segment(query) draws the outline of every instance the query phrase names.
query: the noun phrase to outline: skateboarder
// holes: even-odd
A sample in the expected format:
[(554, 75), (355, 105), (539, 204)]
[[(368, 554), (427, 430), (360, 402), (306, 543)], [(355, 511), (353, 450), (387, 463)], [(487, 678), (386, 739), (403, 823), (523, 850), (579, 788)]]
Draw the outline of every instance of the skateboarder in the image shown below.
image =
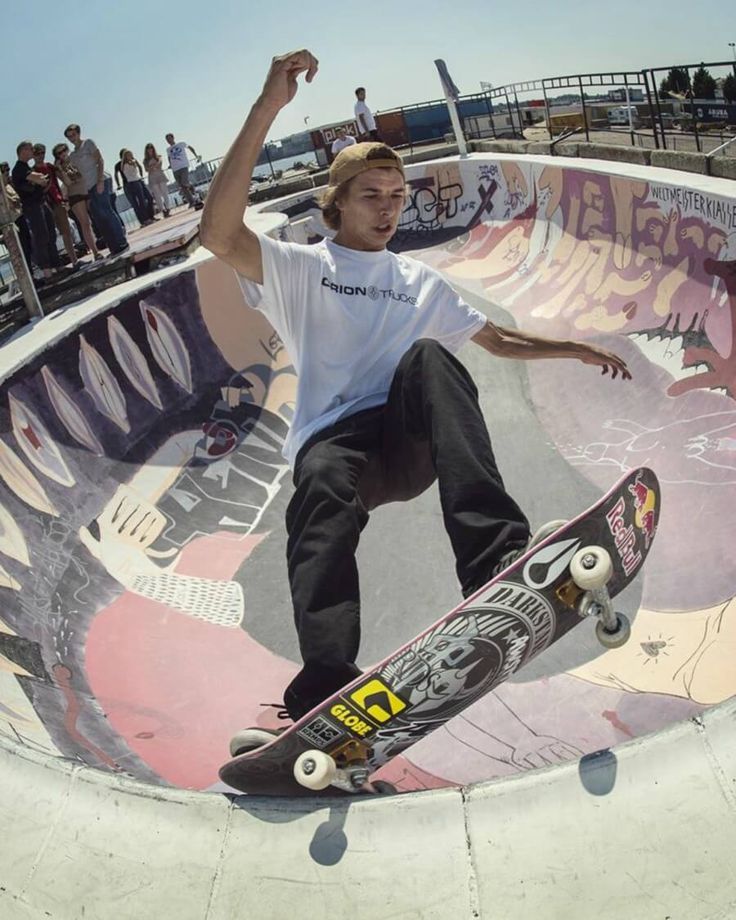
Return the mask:
[[(385, 249), (396, 229), (406, 200), (402, 159), (383, 143), (360, 143), (342, 150), (334, 160), (321, 204), (325, 221), (337, 236), (313, 246), (284, 243), (256, 234), (243, 225), (250, 176), (274, 118), (295, 96), (299, 74), (313, 81), (319, 64), (309, 51), (301, 50), (274, 58), (261, 93), (217, 173), (206, 202), (200, 231), (203, 244), (237, 271), (247, 303), (263, 312), (282, 338), (299, 374), (295, 415), (283, 450), (294, 471), (295, 492), (286, 513), (288, 571), (303, 667), (283, 694), (287, 715), (296, 720), (360, 673), (355, 663), (359, 641), (359, 588), (355, 554), (360, 534), (374, 508), (386, 502), (410, 500), (438, 480), (444, 522), (456, 559), (456, 569), (464, 596), (469, 596), (531, 544), (527, 518), (505, 489), (494, 459), (475, 384), (454, 353), (470, 339), (494, 355), (515, 358), (574, 358), (628, 380), (626, 364), (614, 354), (589, 344), (553, 340), (496, 325), (465, 304), (440, 274), (417, 261)], [(253, 744), (265, 743), (273, 735), (253, 729)], [(545, 527), (534, 542), (551, 532)]]

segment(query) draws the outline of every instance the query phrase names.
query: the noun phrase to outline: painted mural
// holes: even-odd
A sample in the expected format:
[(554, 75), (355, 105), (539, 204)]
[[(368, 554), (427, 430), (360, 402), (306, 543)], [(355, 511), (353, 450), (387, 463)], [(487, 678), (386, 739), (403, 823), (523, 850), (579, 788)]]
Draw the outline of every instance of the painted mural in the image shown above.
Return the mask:
[[(296, 375), (282, 344), (260, 314), (246, 307), (234, 274), (212, 259), (150, 286), (98, 314), (4, 381), (0, 398), (0, 734), (43, 751), (154, 782), (203, 789), (214, 787), (230, 734), (245, 724), (271, 724), (264, 702), (277, 701), (298, 663), (269, 647), (260, 630), (269, 580), (286, 580), (285, 563), (274, 553), (292, 487), (281, 449), (293, 407)], [(438, 268), (458, 290), (505, 311), (508, 323), (555, 337), (589, 338), (624, 355), (635, 379), (629, 387), (592, 388), (589, 369), (572, 362), (528, 362), (529, 393), (537, 420), (569, 468), (601, 491), (632, 465), (652, 465), (664, 486), (664, 514), (643, 582), (642, 602), (629, 644), (550, 678), (504, 685), (382, 771), (404, 790), (478, 781), (581, 756), (692, 715), (735, 694), (736, 587), (729, 529), (736, 514), (736, 201), (678, 187), (528, 161), (474, 159), (412, 168), (407, 205), (394, 246)], [(311, 243), (326, 234), (311, 194), (290, 201), (288, 238)]]

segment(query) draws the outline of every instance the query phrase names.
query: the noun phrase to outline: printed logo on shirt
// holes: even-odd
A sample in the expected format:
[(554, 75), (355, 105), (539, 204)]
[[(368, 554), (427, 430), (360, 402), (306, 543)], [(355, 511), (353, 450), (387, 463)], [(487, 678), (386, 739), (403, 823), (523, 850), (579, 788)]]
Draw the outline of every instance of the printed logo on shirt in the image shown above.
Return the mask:
[(339, 284), (331, 281), (327, 277), (323, 276), (321, 280), (321, 285), (328, 288), (336, 293), (352, 296), (366, 296), (374, 301), (388, 298), (398, 302), (408, 303), (414, 306), (419, 302), (416, 297), (401, 292), (397, 292), (392, 289), (380, 289), (374, 286), (348, 285)]

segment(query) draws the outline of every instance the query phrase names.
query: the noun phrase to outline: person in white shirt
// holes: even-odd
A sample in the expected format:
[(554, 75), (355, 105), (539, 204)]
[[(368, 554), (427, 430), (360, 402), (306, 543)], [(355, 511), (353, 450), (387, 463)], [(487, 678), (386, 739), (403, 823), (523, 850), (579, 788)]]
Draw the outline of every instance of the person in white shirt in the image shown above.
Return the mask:
[[(454, 354), (470, 339), (493, 355), (515, 358), (572, 358), (630, 377), (624, 361), (609, 351), (583, 343), (553, 340), (497, 326), (466, 304), (437, 271), (405, 255), (392, 254), (386, 247), (396, 230), (407, 199), (403, 163), (391, 148), (380, 143), (353, 144), (340, 152), (332, 164), (321, 206), (325, 223), (338, 233), (312, 246), (278, 241), (251, 231), (244, 223), (250, 176), (275, 117), (295, 96), (299, 74), (312, 82), (319, 64), (308, 50), (275, 56), (261, 93), (216, 174), (207, 199), (200, 228), (202, 244), (237, 271), (247, 305), (263, 312), (281, 337), (299, 374), (293, 421), (283, 451), (293, 469), (295, 490), (286, 513), (288, 571), (303, 667), (284, 692), (284, 707), (295, 721), (360, 673), (356, 663), (359, 640), (359, 591), (355, 551), (371, 510), (389, 501), (408, 501), (438, 481), (444, 521), (456, 558), (456, 568), (463, 594), (467, 597), (531, 545), (528, 519), (502, 485), (473, 380)], [(272, 740), (272, 733), (249, 728), (232, 739), (232, 754)]]
[(331, 146), (331, 151), (334, 158), (342, 149), (356, 144), (356, 141), (354, 137), (348, 134), (345, 127), (338, 128), (336, 133), (337, 135)]
[(203, 205), (189, 178), (189, 159), (187, 155), (187, 150), (191, 151), (197, 162), (201, 162), (201, 158), (190, 145), (182, 141), (176, 142), (173, 133), (167, 133), (166, 140), (168, 145), (166, 151), (169, 163), (173, 176), (190, 208), (201, 209)]
[(366, 91), (364, 87), (358, 87), (355, 91), (357, 101), (354, 106), (354, 112), (356, 120), (358, 124), (359, 137), (363, 140), (367, 139), (375, 141), (380, 141), (381, 139), (378, 133), (375, 119), (370, 109), (365, 101)]

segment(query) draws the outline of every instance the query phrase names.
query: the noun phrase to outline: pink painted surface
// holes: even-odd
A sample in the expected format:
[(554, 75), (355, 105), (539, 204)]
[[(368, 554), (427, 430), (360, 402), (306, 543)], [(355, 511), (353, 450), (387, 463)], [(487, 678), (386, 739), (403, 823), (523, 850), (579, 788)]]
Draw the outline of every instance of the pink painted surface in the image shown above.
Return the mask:
[[(279, 701), (284, 687), (297, 671), (293, 664), (268, 653), (241, 629), (227, 629), (195, 619), (160, 603), (126, 592), (95, 618), (86, 643), (87, 673), (93, 693), (112, 726), (140, 758), (170, 784), (194, 788), (206, 788), (217, 780), (217, 773), (232, 734), (254, 720), (265, 727), (273, 724), (268, 711), (258, 712), (258, 704)], [(226, 579), (266, 535), (235, 540), (228, 534), (197, 539), (182, 552), (179, 573)]]

